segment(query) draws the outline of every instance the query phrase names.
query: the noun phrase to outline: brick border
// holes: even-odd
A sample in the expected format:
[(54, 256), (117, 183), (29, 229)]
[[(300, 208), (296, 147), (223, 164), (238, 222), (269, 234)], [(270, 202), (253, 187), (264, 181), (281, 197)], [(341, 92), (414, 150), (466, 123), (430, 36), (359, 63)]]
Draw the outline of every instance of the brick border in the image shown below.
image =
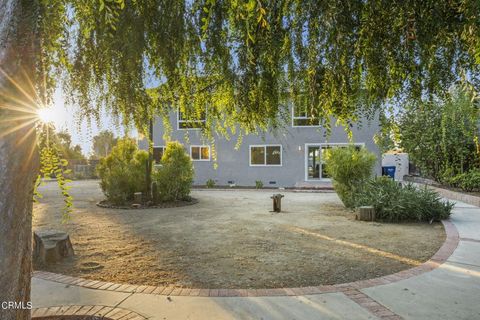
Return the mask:
[(53, 316), (74, 316), (80, 318), (83, 316), (95, 316), (107, 320), (146, 320), (147, 318), (138, 314), (138, 313), (123, 308), (103, 306), (99, 305), (69, 305), (65, 306), (61, 306), (38, 308), (32, 309), (32, 319), (37, 319), (39, 320)]
[(334, 285), (326, 285), (292, 288), (258, 289), (211, 289), (189, 288), (182, 288), (171, 286), (154, 286), (123, 284), (92, 280), (48, 272), (42, 271), (34, 271), (33, 276), (44, 280), (48, 280), (68, 285), (73, 285), (91, 289), (128, 293), (138, 293), (171, 296), (189, 296), (212, 297), (248, 297), (271, 296), (291, 296), (306, 295), (337, 292), (347, 292), (350, 290), (355, 290), (392, 283), (425, 273), (433, 270), (437, 268), (446, 261), (457, 247), (459, 240), (458, 230), (450, 220), (442, 220), (446, 234), (446, 240), (438, 251), (426, 262), (416, 267), (408, 269), (389, 275), (376, 278)]

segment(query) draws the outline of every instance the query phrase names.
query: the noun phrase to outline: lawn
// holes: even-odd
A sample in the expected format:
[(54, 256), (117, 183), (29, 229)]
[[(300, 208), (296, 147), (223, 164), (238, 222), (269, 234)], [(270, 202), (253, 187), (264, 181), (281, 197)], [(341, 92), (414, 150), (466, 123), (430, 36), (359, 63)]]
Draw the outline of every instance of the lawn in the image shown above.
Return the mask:
[(335, 193), (319, 193), (283, 191), (282, 213), (271, 213), (271, 190), (194, 190), (191, 195), (200, 202), (194, 205), (176, 208), (129, 210), (99, 208), (95, 204), (104, 198), (96, 180), (73, 182), (72, 192), (75, 207), (70, 222), (61, 224), (61, 210), (63, 203), (54, 183), (48, 183), (39, 189), (44, 197), (34, 207), (34, 228), (55, 228), (69, 232), (76, 255), (55, 265), (43, 266), (43, 270), (103, 281), (150, 285), (170, 285), (199, 288), (261, 288), (292, 287), (342, 283), (386, 275), (410, 268), (427, 260), (438, 250), (446, 236), (441, 224), (409, 223), (396, 224), (355, 221), (351, 213), (344, 208)]

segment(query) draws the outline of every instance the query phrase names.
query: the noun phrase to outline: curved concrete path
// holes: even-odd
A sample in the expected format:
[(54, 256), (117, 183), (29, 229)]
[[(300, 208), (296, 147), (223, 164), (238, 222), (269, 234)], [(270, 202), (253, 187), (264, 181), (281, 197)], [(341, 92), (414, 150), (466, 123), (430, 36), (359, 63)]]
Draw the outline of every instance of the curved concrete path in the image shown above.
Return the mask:
[[(450, 257), (445, 257), (446, 261), (430, 271), (421, 273), (403, 280), (399, 277), (388, 283), (366, 287), (350, 288), (334, 292), (279, 296), (233, 297), (170, 296), (132, 292), (119, 292), (87, 288), (46, 279), (35, 275), (32, 280), (32, 301), (35, 308), (57, 307), (66, 305), (87, 306), (96, 305), (132, 311), (148, 319), (296, 319), (449, 319), (480, 319), (480, 208), (457, 201), (450, 221), (457, 227), (459, 239), (458, 246)], [(116, 319), (130, 319), (130, 316), (120, 316)]]

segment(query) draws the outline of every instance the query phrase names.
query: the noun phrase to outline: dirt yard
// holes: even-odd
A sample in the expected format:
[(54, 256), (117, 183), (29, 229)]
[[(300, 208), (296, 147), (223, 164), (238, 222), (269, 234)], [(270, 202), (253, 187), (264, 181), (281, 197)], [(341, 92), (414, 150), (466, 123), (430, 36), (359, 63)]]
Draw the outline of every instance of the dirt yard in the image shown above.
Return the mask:
[(282, 213), (271, 213), (271, 191), (239, 190), (196, 190), (191, 193), (200, 202), (191, 206), (163, 209), (124, 210), (99, 208), (94, 204), (104, 198), (96, 181), (78, 181), (71, 184), (75, 208), (69, 223), (61, 224), (61, 211), (63, 202), (53, 181), (40, 188), (43, 198), (34, 207), (34, 228), (58, 229), (68, 231), (76, 253), (75, 257), (44, 269), (48, 271), (112, 282), (151, 285), (170, 285), (200, 288), (260, 288), (293, 287), (341, 283), (385, 275), (409, 268), (427, 260), (438, 250), (446, 237), (441, 224), (389, 224), (354, 221), (351, 213), (344, 209), (335, 193), (283, 192)]

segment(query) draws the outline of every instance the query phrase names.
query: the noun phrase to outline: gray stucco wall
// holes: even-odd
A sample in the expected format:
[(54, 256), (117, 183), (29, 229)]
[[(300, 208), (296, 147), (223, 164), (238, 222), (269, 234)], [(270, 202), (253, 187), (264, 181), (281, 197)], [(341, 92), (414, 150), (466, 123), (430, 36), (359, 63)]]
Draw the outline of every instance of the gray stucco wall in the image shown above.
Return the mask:
[[(347, 135), (343, 127), (333, 127), (331, 135), (326, 139), (324, 129), (317, 127), (292, 127), (291, 123), (286, 129), (275, 134), (268, 133), (263, 136), (249, 135), (244, 137), (239, 149), (235, 150), (237, 140), (234, 136), (228, 141), (223, 137), (216, 137), (215, 148), (217, 154), (216, 169), (214, 160), (208, 161), (193, 161), (195, 169), (195, 185), (204, 185), (208, 179), (214, 179), (217, 185), (228, 185), (231, 180), (238, 186), (254, 186), (256, 180), (261, 180), (265, 187), (298, 187), (324, 184), (328, 181), (306, 181), (306, 163), (306, 144), (337, 143), (348, 143)], [(282, 166), (250, 166), (249, 151), (250, 145), (258, 145), (261, 144), (282, 144)], [(362, 121), (361, 127), (353, 126), (353, 139), (355, 143), (362, 143), (369, 150), (377, 155), (377, 163), (374, 174), (381, 175), (381, 157), (380, 152), (372, 138), (379, 128), (377, 116), (372, 122)], [(199, 130), (177, 130), (177, 113), (172, 113), (169, 118), (174, 129), (170, 136), (172, 140), (182, 142), (189, 154), (191, 145), (207, 145)], [(166, 144), (163, 138), (164, 131), (162, 121), (158, 120), (154, 126), (154, 146), (161, 146)], [(146, 149), (146, 144), (143, 140), (139, 146)]]

